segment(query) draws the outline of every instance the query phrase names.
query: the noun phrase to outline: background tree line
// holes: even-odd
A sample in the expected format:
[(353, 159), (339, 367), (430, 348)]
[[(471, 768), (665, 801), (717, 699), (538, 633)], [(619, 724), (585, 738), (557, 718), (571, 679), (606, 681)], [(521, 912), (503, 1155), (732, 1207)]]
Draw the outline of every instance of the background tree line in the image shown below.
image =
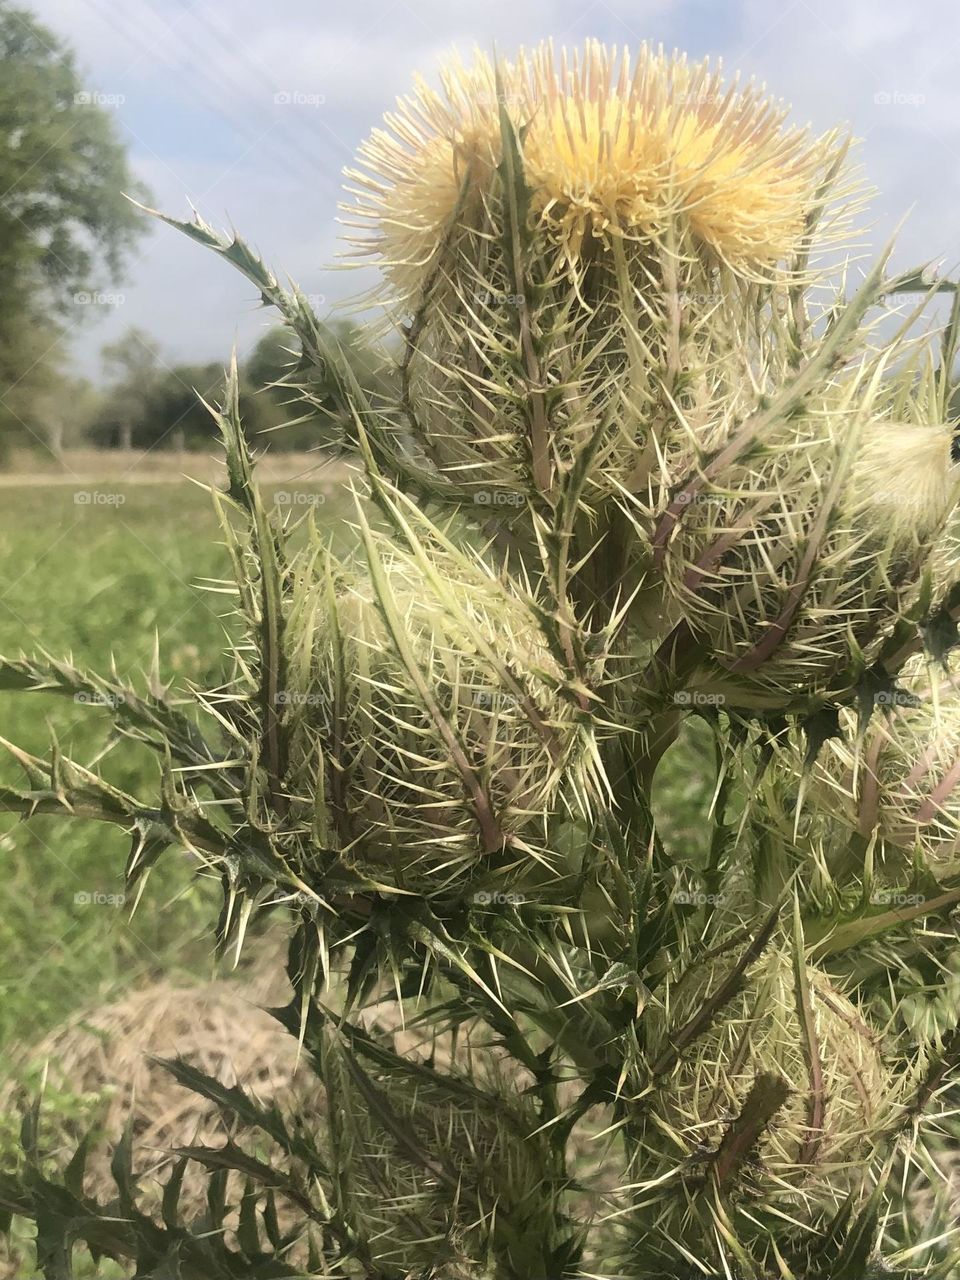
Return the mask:
[[(225, 376), (225, 360), (198, 364), (168, 364), (148, 333), (132, 328), (121, 339), (103, 349), (104, 384), (98, 392), (90, 388), (79, 433), (87, 443), (106, 448), (187, 449), (206, 448), (216, 437), (216, 425), (203, 402), (219, 401)], [(240, 393), (247, 434), (260, 448), (303, 449), (320, 446), (338, 437), (338, 416), (343, 411), (333, 382), (311, 379), (311, 405), (306, 404), (294, 388), (280, 383), (298, 357), (298, 347), (290, 332), (280, 325), (266, 332), (240, 367)], [(347, 320), (330, 325), (331, 336), (342, 346), (366, 387), (384, 386), (389, 375), (382, 370), (358, 327)]]
[[(218, 399), (227, 358), (204, 364), (172, 364), (150, 334), (134, 328), (102, 351), (102, 372), (96, 380), (76, 376), (69, 365), (68, 338), (94, 309), (84, 301), (118, 285), (148, 221), (125, 196), (147, 201), (149, 193), (133, 175), (113, 111), (103, 98), (86, 87), (69, 48), (27, 10), (0, 0), (0, 451), (1, 466), (16, 448), (37, 448), (58, 455), (66, 445), (88, 444), (109, 448), (202, 448), (214, 438), (213, 422), (198, 398)], [(311, 385), (318, 408), (309, 411), (290, 389), (273, 386), (294, 359), (289, 334), (280, 328), (267, 332), (243, 363), (241, 381), (245, 420), (258, 444), (288, 449), (314, 447), (329, 439), (338, 408), (332, 386)], [(330, 326), (367, 382), (379, 382), (374, 358), (355, 325), (342, 321)]]

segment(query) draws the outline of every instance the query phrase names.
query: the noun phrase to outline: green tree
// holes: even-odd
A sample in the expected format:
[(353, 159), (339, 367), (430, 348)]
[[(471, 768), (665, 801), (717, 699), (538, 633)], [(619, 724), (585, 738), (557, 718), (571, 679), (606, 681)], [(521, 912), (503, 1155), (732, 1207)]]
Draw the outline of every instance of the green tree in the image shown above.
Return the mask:
[(97, 417), (93, 431), (99, 443), (131, 449), (135, 430), (140, 434), (150, 414), (151, 393), (162, 372), (160, 356), (156, 344), (144, 331), (133, 327), (115, 342), (104, 347), (101, 353), (102, 364), (109, 391)]
[(64, 448), (79, 444), (87, 437), (90, 424), (99, 409), (102, 394), (90, 380), (82, 376), (62, 375), (56, 378), (46, 393), (37, 397), (34, 406), (36, 420), (43, 433), (42, 442), (54, 459), (62, 463)]
[(221, 362), (214, 361), (203, 364), (178, 365), (166, 370), (158, 377), (150, 393), (147, 418), (144, 424), (143, 439), (135, 437), (135, 443), (144, 447), (201, 447), (215, 438), (215, 431), (211, 429), (210, 414), (204, 402), (211, 402), (221, 396), (224, 380), (224, 368)]
[[(216, 428), (203, 402), (217, 399), (222, 393), (225, 361), (167, 366), (163, 361), (154, 340), (142, 330), (134, 328), (101, 351), (106, 391), (89, 427), (90, 440), (105, 448), (198, 448), (214, 440)], [(259, 449), (309, 449), (333, 445), (342, 439), (347, 411), (341, 387), (330, 369), (301, 371), (296, 341), (290, 329), (281, 325), (271, 329), (258, 341), (240, 370), (240, 390), (246, 436)], [(346, 322), (329, 327), (326, 335), (349, 354), (352, 369), (360, 383), (372, 393), (384, 384), (376, 356), (362, 331)]]
[(142, 197), (146, 192), (133, 177), (113, 118), (100, 96), (86, 89), (70, 50), (28, 11), (0, 1), (0, 279), (0, 450), (15, 438), (44, 438), (43, 426), (33, 420), (37, 398), (50, 392), (62, 369), (63, 345), (58, 340), (70, 320), (81, 319), (98, 292), (116, 282), (144, 223), (123, 193)]
[[(56, 326), (29, 312), (29, 300), (25, 300), (20, 319), (11, 313), (7, 324), (2, 317), (10, 310), (10, 295), (4, 292), (0, 296), (0, 465), (8, 457), (11, 446), (17, 444), (46, 447), (49, 425), (42, 408), (58, 395), (65, 381), (64, 368), (66, 357), (62, 336)], [(4, 249), (0, 242), (0, 257)]]
[[(223, 361), (170, 365), (164, 363), (156, 345), (143, 330), (133, 329), (102, 352), (107, 390), (87, 429), (90, 440), (101, 447), (128, 449), (189, 449), (206, 447), (216, 438), (216, 429), (206, 405), (222, 396), (225, 373)], [(250, 439), (282, 424), (288, 413), (283, 406), (278, 392), (244, 378), (243, 397)], [(275, 438), (271, 435), (257, 441), (260, 446)]]

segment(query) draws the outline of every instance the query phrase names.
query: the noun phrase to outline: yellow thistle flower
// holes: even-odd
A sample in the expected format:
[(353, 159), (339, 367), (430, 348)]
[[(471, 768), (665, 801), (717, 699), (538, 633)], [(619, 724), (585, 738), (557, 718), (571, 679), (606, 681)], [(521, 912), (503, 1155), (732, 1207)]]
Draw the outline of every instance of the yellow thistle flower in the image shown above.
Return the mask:
[[(786, 110), (753, 86), (725, 85), (718, 69), (643, 46), (636, 56), (591, 41), (572, 55), (547, 43), (498, 65), (479, 52), (470, 66), (454, 61), (442, 71), (438, 90), (420, 80), (360, 149), (347, 217), (360, 258), (374, 257), (383, 272), (382, 298), (406, 320), (400, 398), (407, 427), (431, 468), (461, 492), (554, 493), (585, 450), (590, 450), (589, 501), (604, 500), (624, 487), (655, 511), (657, 480), (687, 434), (677, 415), (686, 414), (700, 437), (716, 437), (720, 424), (749, 411), (740, 391), (766, 380), (753, 365), (779, 367), (792, 340), (777, 320), (756, 354), (757, 280), (781, 285), (808, 277), (806, 233), (828, 205), (843, 200), (823, 238), (833, 239), (856, 206), (839, 177), (845, 144), (836, 132), (818, 138), (785, 124)], [(770, 310), (793, 315), (792, 304)]]
[(375, 227), (370, 244), (359, 238), (356, 244), (365, 252), (377, 252), (385, 272), (403, 293), (412, 292), (431, 269), (459, 200), (466, 175), (473, 177), (472, 195), (483, 188), (498, 163), (500, 149), (496, 91), (492, 68), (486, 63), (471, 74), (460, 68), (443, 76), (446, 99), (417, 77), (415, 97), (400, 100), (397, 112), (385, 115), (385, 129), (376, 129), (360, 150), (360, 159), (368, 172), (347, 170), (348, 176), (360, 184), (355, 205), (348, 209), (359, 228)]
[(805, 129), (785, 126), (786, 109), (755, 86), (725, 86), (720, 70), (643, 45), (632, 63), (630, 53), (592, 41), (571, 55), (562, 49), (559, 62), (549, 41), (497, 67), (479, 50), (471, 67), (453, 61), (442, 73), (439, 92), (422, 81), (360, 148), (361, 169), (347, 172), (356, 185), (350, 221), (367, 231), (359, 246), (378, 257), (393, 288), (404, 298), (414, 295), (437, 261), (445, 238), (464, 198), (482, 217), (501, 157), (499, 109), (501, 102), (520, 134), (532, 222), (552, 234), (570, 256), (579, 256), (588, 237), (658, 238), (667, 224), (674, 224), (679, 244), (706, 249), (718, 259), (748, 274), (765, 271), (794, 254), (825, 172), (839, 150), (837, 132), (815, 138)]

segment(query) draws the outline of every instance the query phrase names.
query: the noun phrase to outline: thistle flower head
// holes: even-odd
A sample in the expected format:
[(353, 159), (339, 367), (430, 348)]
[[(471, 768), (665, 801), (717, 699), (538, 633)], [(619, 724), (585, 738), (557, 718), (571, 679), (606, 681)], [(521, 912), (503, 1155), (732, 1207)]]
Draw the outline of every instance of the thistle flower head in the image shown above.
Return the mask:
[(929, 563), (932, 587), (932, 597), (931, 616), (941, 610), (950, 611), (955, 606), (958, 589), (956, 585), (960, 579), (960, 521), (955, 507), (942, 535), (933, 549)]
[[(878, 711), (863, 734), (858, 733), (855, 713), (847, 709), (841, 713), (842, 737), (828, 740), (813, 767), (808, 790), (810, 803), (868, 841), (878, 836), (884, 847), (873, 855), (883, 873), (903, 881), (914, 856), (920, 855), (937, 876), (953, 876), (960, 870), (960, 697), (952, 679), (939, 682), (923, 658), (909, 663), (896, 687), (877, 693)], [(799, 770), (799, 756), (792, 757), (793, 770)]]
[(786, 109), (754, 85), (725, 84), (719, 69), (642, 45), (634, 62), (627, 52), (590, 42), (581, 50), (557, 55), (549, 42), (498, 66), (479, 51), (470, 67), (455, 62), (443, 69), (439, 91), (421, 81), (361, 148), (353, 221), (370, 231), (360, 247), (377, 255), (394, 290), (412, 298), (440, 259), (452, 222), (464, 215), (464, 199), (482, 223), (490, 214), (489, 198), (495, 195), (501, 158), (500, 104), (521, 133), (531, 228), (541, 228), (573, 259), (585, 252), (589, 240), (658, 238), (670, 225), (677, 239), (751, 275), (787, 261), (797, 248), (838, 141), (836, 133), (814, 139), (807, 130), (785, 126)]
[(956, 502), (959, 470), (950, 461), (951, 431), (945, 426), (864, 420), (863, 409), (873, 404), (869, 391), (866, 400), (847, 394), (815, 415), (778, 424), (754, 455), (733, 466), (695, 498), (682, 516), (665, 562), (675, 617), (687, 617), (693, 633), (710, 639), (710, 657), (698, 677), (747, 705), (778, 706), (789, 702), (791, 692), (831, 686), (872, 655), (919, 586), (925, 565)]
[[(561, 1158), (541, 1125), (536, 1106), (518, 1085), (518, 1072), (507, 1069), (478, 1034), (473, 1044), (469, 1025), (456, 1038), (418, 1034), (432, 1050), (430, 1062), (418, 1062), (413, 1054), (395, 1060), (382, 1034), (375, 1034), (381, 1057), (394, 1062), (393, 1070), (378, 1070), (367, 1057), (359, 1061), (329, 1036), (322, 1052), (322, 1073), (327, 1090), (331, 1159), (349, 1160), (348, 1202), (361, 1223), (369, 1254), (403, 1275), (441, 1274), (455, 1278), (476, 1275), (481, 1261), (497, 1255), (506, 1275), (542, 1274), (544, 1259), (571, 1231), (563, 1209), (564, 1178)], [(502, 1229), (502, 1219), (526, 1223), (525, 1233)], [(398, 1007), (381, 1001), (380, 1020)]]
[(645, 490), (677, 433), (675, 398), (681, 388), (696, 389), (687, 408), (705, 434), (730, 411), (730, 388), (753, 382), (746, 353), (757, 325), (751, 283), (802, 279), (809, 259), (809, 233), (828, 203), (853, 208), (840, 174), (844, 143), (835, 133), (819, 138), (785, 124), (786, 111), (754, 86), (725, 85), (718, 70), (643, 46), (636, 57), (593, 43), (570, 55), (546, 44), (497, 66), (479, 52), (470, 67), (454, 62), (442, 72), (439, 91), (422, 82), (362, 147), (347, 214), (361, 259), (373, 255), (383, 270), (385, 299), (406, 318), (401, 401), (412, 435), (432, 468), (459, 487), (550, 493), (589, 448), (591, 498)]

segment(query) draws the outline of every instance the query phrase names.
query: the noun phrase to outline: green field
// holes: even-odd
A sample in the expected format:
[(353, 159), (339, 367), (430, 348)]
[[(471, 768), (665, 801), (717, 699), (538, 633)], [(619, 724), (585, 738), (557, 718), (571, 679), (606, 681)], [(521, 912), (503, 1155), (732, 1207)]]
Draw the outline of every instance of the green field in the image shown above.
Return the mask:
[[(219, 680), (231, 608), (229, 597), (204, 590), (203, 581), (225, 577), (229, 569), (210, 495), (190, 483), (127, 484), (108, 480), (86, 489), (123, 497), (122, 503), (99, 500), (78, 504), (72, 484), (26, 484), (0, 488), (0, 655), (45, 650), (57, 657), (71, 654), (77, 665), (108, 673), (113, 658), (121, 677), (141, 686), (159, 633), (161, 677), (176, 687)], [(48, 816), (23, 824), (7, 814), (0, 816), (0, 1062), (11, 1043), (30, 1043), (66, 1016), (107, 999), (131, 984), (184, 971), (208, 976), (211, 970), (211, 927), (216, 918), (213, 892), (192, 877), (188, 861), (172, 851), (161, 861), (133, 920), (122, 906), (77, 902), (76, 894), (119, 895), (128, 842), (121, 830)], [(0, 693), (0, 736), (44, 755), (54, 734), (65, 754), (87, 765), (96, 760), (105, 777), (147, 800), (156, 795), (157, 760), (145, 746), (112, 742), (110, 709), (81, 705), (60, 695)], [(332, 529), (342, 529), (349, 499), (334, 492), (318, 510)], [(20, 767), (4, 753), (0, 766), (1, 780), (23, 784)]]

